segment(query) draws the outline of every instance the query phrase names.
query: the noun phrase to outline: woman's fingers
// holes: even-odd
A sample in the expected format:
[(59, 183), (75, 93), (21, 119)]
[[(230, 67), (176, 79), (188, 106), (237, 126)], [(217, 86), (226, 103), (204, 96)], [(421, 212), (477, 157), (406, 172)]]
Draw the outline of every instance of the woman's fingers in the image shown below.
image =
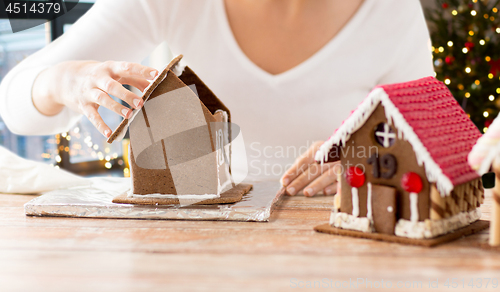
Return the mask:
[(317, 178), (305, 187), (303, 192), (305, 196), (314, 196), (314, 195), (328, 187), (337, 181), (337, 177), (335, 169), (335, 167), (330, 167), (325, 171)]
[(288, 185), (286, 189), (287, 193), (288, 194), (292, 196), (296, 194), (302, 189), (306, 186), (312, 181), (321, 175), (321, 166), (317, 164), (312, 164), (308, 169), (303, 172)]
[(293, 181), (289, 185), (286, 189), (288, 195), (296, 195), (302, 188), (305, 196), (313, 196), (323, 190), (325, 195), (330, 195), (336, 192), (337, 173), (339, 170), (339, 163), (329, 163), (321, 165), (319, 164), (311, 164), (308, 169), (301, 174)]
[(301, 156), (297, 159), (293, 165), (289, 168), (281, 178), (281, 182), (283, 186), (287, 186), (306, 170), (311, 164), (315, 164), (314, 158), (315, 154), (319, 148), (323, 143), (322, 141), (317, 141)]
[(325, 196), (332, 195), (336, 193), (337, 193), (338, 183), (339, 182), (336, 182), (324, 188), (323, 192)]
[(305, 157), (301, 157), (297, 160), (295, 162), (285, 173), (282, 177), (281, 179), (281, 183), (283, 186), (287, 186), (299, 176), (306, 171), (311, 163), (310, 159), (308, 157), (304, 156)]
[(154, 79), (158, 75), (158, 71), (155, 69), (150, 67), (144, 66), (140, 64), (128, 62), (118, 62), (111, 61), (105, 62), (105, 66), (108, 66), (114, 76), (118, 77), (117, 79), (121, 77), (127, 77), (142, 78), (150, 80)]
[(87, 105), (82, 107), (82, 111), (84, 114), (94, 126), (102, 134), (107, 138), (111, 135), (111, 129), (107, 126), (98, 112), (98, 106), (97, 106), (89, 104)]
[(131, 110), (112, 99), (108, 94), (98, 89), (92, 89), (90, 92), (91, 97), (91, 101), (92, 101), (99, 105), (111, 110), (125, 118), (129, 118), (132, 112), (132, 110)]
[(150, 82), (146, 80), (141, 78), (123, 77), (117, 80), (119, 83), (128, 85), (132, 86), (136, 88), (140, 91), (143, 92), (150, 84)]
[(130, 118), (132, 111), (121, 103), (114, 100), (109, 96), (115, 96), (122, 100), (133, 108), (137, 109), (142, 107), (144, 103), (141, 97), (134, 93), (124, 88), (122, 84), (127, 84), (135, 87), (142, 91), (149, 85), (148, 80), (152, 80), (158, 75), (158, 71), (153, 68), (134, 63), (109, 61), (105, 62), (87, 61), (68, 61), (57, 65), (55, 70), (54, 76), (60, 78), (71, 77), (63, 80), (68, 86), (63, 87), (53, 95), (58, 97), (57, 102), (86, 115), (87, 117), (97, 129), (101, 133), (106, 137), (111, 136), (111, 130), (104, 122), (97, 109), (102, 106), (126, 118)]
[[(96, 81), (96, 86), (101, 90), (110, 95), (112, 95), (124, 101), (132, 107), (136, 108), (140, 108), (143, 104), (142, 98), (130, 91), (123, 87), (121, 83), (109, 77), (107, 78), (101, 78)], [(106, 107), (108, 106), (98, 103), (101, 105)], [(121, 114), (120, 112), (117, 113)]]

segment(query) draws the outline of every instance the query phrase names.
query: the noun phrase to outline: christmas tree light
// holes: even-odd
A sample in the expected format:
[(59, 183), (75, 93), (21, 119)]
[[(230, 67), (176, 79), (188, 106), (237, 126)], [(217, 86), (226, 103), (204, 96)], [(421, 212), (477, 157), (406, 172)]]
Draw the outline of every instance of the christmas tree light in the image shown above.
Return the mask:
[(500, 50), (500, 18), (498, 7), (500, 0), (436, 0), (437, 8), (431, 9), (426, 9), (426, 17), (428, 21), (432, 39), (434, 64), (437, 78), (445, 83), (479, 129), (486, 131), (491, 122), (498, 114), (500, 107)]

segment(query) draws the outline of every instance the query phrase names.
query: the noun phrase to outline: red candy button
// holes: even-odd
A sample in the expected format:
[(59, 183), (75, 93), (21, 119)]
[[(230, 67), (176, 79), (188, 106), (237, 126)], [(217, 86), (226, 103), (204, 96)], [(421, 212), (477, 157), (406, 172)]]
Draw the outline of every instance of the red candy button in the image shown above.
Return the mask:
[(345, 174), (346, 179), (350, 186), (357, 188), (361, 187), (364, 184), (365, 180), (365, 175), (363, 171), (359, 168), (354, 166), (348, 169)]
[(409, 192), (418, 193), (422, 190), (423, 184), (421, 179), (419, 175), (413, 172), (408, 172), (403, 175), (403, 176), (401, 180), (401, 184), (404, 189)]

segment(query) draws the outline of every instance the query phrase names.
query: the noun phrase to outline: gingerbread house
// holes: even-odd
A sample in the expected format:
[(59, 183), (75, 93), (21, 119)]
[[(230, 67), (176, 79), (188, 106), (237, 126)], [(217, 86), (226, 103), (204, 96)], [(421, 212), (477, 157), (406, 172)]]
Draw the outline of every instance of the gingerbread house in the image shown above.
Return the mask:
[(491, 246), (500, 247), (500, 119), (498, 116), (489, 127), (486, 133), (477, 141), (468, 157), (469, 162), (472, 168), (478, 171), (478, 173), (482, 175), (491, 171), (495, 173), (495, 185), (492, 191), (492, 206), (489, 243)]
[(241, 200), (242, 195), (250, 190), (250, 185), (235, 185), (230, 174), (230, 113), (228, 109), (189, 67), (179, 65), (182, 55), (172, 61), (145, 90), (143, 94), (144, 105), (140, 110), (134, 111), (132, 118), (123, 121), (108, 139), (108, 143), (118, 140), (129, 130), (130, 140), (130, 171), (132, 183), (131, 193), (121, 195), (112, 201), (116, 203), (151, 204), (207, 204), (230, 203)]
[(445, 85), (431, 76), (405, 83), (377, 86), (322, 146), (316, 155), (316, 160), (321, 163), (341, 160), (338, 181), (340, 185), (339, 192), (335, 197), (330, 222), (331, 227), (367, 233), (376, 233), (415, 239), (428, 239), (460, 229), (478, 220), (480, 216), (479, 206), (484, 200), (481, 178), (467, 163), (467, 155), (481, 134), (456, 101)]

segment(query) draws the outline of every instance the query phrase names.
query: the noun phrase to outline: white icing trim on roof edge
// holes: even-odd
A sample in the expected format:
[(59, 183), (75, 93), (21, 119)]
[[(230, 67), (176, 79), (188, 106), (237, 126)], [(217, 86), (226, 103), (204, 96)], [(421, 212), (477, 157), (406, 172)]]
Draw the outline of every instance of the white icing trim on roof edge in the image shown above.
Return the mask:
[(443, 174), (442, 170), (432, 158), (430, 154), (397, 108), (391, 101), (383, 88), (375, 88), (368, 96), (337, 130), (320, 148), (315, 156), (316, 161), (323, 163), (328, 157), (329, 152), (333, 145), (344, 146), (354, 132), (361, 128), (374, 111), (379, 103), (383, 105), (388, 123), (394, 125), (398, 130), (398, 137), (407, 141), (413, 146), (417, 161), (420, 166), (424, 165), (425, 170), (428, 182), (436, 183), (437, 188), (441, 195), (449, 195), (454, 187), (452, 182), (447, 176)]

